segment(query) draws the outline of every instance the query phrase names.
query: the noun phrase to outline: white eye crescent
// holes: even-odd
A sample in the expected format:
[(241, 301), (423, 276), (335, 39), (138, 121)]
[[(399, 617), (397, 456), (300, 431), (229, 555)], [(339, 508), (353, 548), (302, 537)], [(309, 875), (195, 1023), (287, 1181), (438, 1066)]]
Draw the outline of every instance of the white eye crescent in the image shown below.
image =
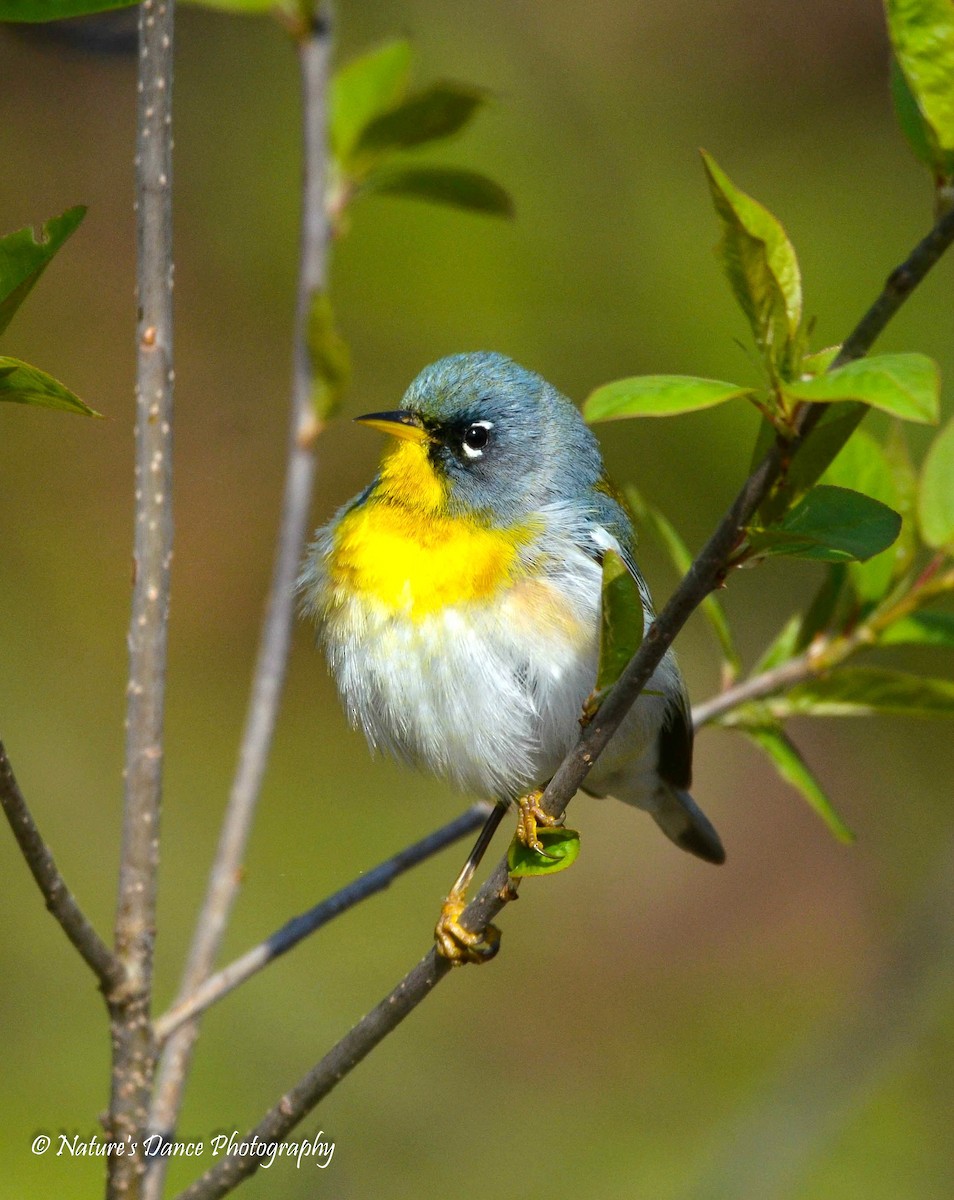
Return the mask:
[(493, 427), (493, 422), (481, 420), (470, 424), (464, 432), (462, 442), (463, 451), (468, 458), (473, 459), (480, 458), (489, 439), (490, 432)]

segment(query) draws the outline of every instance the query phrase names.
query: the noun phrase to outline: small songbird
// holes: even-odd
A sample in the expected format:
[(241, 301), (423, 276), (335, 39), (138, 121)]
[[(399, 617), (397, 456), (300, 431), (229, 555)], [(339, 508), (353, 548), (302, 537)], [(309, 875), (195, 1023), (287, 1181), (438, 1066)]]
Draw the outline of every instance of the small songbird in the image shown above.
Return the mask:
[[(305, 613), (313, 617), (351, 725), (362, 728), (369, 743), (475, 794), (520, 807), (519, 837), (542, 853), (536, 825), (554, 823), (539, 807), (540, 791), (579, 738), (581, 709), (594, 688), (598, 658), (603, 553), (612, 548), (621, 556), (638, 586), (648, 624), (653, 615), (649, 592), (635, 563), (635, 531), (623, 501), (607, 478), (598, 444), (573, 404), (542, 378), (496, 352), (448, 356), (425, 369), (411, 384), (399, 410), (360, 416), (358, 422), (392, 436), (372, 483), (317, 532), (298, 583)], [(673, 843), (712, 863), (726, 857), (719, 836), (689, 794), (693, 738), (685, 684), (669, 651), (584, 783), (586, 793), (617, 798), (648, 812)], [(436, 932), (438, 950), (456, 963), (492, 957), (498, 935), (477, 936), (457, 923), (474, 862), (470, 859), (447, 899)]]

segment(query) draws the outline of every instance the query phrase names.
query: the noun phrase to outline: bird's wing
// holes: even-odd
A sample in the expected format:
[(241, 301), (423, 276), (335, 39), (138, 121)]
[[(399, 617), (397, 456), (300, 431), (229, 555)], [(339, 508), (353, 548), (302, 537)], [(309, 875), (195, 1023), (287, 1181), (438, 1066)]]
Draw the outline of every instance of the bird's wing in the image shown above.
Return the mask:
[[(689, 698), (681, 674), (677, 671), (678, 688), (670, 694), (659, 736), (657, 770), (660, 778), (680, 789), (687, 789), (692, 785), (693, 731)], [(619, 554), (636, 583), (643, 605), (647, 623), (655, 617), (649, 590), (636, 564), (632, 548), (635, 544), (635, 536), (629, 526), (630, 536), (624, 541), (605, 525), (595, 524), (592, 529), (593, 557), (600, 563), (606, 550), (613, 549)]]

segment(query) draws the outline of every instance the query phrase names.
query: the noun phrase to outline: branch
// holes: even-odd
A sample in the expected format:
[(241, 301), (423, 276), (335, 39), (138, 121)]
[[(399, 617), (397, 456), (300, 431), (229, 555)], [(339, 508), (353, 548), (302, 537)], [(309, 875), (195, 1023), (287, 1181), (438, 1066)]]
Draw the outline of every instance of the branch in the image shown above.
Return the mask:
[(693, 706), (692, 712), (693, 724), (697, 730), (718, 717), (750, 701), (763, 698), (793, 686), (817, 675), (831, 666), (822, 657), (811, 653), (806, 653), (787, 661), (776, 667), (753, 676), (723, 691), (698, 705)]
[(938, 554), (932, 564), (899, 600), (882, 604), (849, 632), (832, 637), (821, 636), (815, 639), (805, 652), (728, 688), (693, 708), (693, 723), (697, 729), (743, 704), (768, 697), (832, 670), (860, 651), (876, 646), (880, 634), (898, 620), (917, 610), (934, 597), (954, 590), (954, 571), (939, 576), (934, 572), (944, 557)]
[[(807, 406), (801, 411), (793, 438), (777, 441), (749, 479), (659, 616), (651, 626), (633, 659), (546, 789), (541, 805), (554, 816), (563, 811), (617, 728), (690, 614), (719, 583), (751, 517), (783, 474), (784, 467), (811, 432), (820, 417), (821, 406)], [(451, 970), (450, 964), (432, 949), (369, 1014), (362, 1019), (291, 1091), (286, 1092), (244, 1140), (274, 1141), (284, 1138), (371, 1050), (396, 1028)], [(886, 323), (954, 239), (954, 212), (941, 219), (900, 268), (892, 273), (881, 295), (843, 345), (838, 365), (864, 355)], [(180, 1200), (217, 1200), (257, 1170), (263, 1159), (254, 1155), (226, 1157), (176, 1197)], [(505, 856), (461, 915), (460, 923), (470, 931), (481, 932), (513, 896)]]
[[(167, 632), (172, 544), (172, 331), (171, 112), (174, 0), (143, 0), (139, 18), (138, 134), (136, 159), (138, 298), (139, 313), (136, 412), (134, 587), (128, 639), (130, 663), (127, 703), (124, 815), (115, 950), (128, 975), (127, 987), (109, 997), (112, 1026), (113, 1062), (109, 1127), (111, 1140), (141, 1144), (147, 1116), (155, 1058), (149, 1022), (158, 866), (158, 839), (161, 802)], [(143, 1161), (139, 1152), (109, 1157), (109, 1196), (138, 1197)]]
[(260, 970), (294, 947), (305, 938), (362, 901), (386, 888), (399, 876), (483, 825), (491, 807), (487, 802), (480, 802), (473, 805), (457, 818), (380, 864), (304, 913), (290, 920), (267, 939), (206, 980), (189, 998), (176, 1004), (153, 1024), (156, 1038), (160, 1045), (185, 1022), (202, 1013)]
[(0, 801), (25, 860), (46, 902), (46, 906), (98, 979), (102, 991), (107, 994), (122, 984), (125, 978), (124, 968), (83, 913), (60, 873), (50, 850), (39, 832), (19, 787), (4, 746), (0, 741)]
[[(242, 864), (272, 741), (285, 676), (294, 617), (294, 590), (307, 529), (315, 470), (313, 443), (317, 433), (312, 406), (313, 373), (307, 342), (307, 323), (313, 295), (325, 287), (329, 230), (325, 209), (327, 124), (326, 98), (331, 49), (331, 23), (316, 15), (311, 27), (301, 33), (298, 44), (303, 98), (304, 184), (301, 236), (301, 252), (293, 351), (293, 378), (286, 476), (275, 561), (236, 772), (205, 897), (178, 995), (179, 1004), (187, 1000), (211, 973), (239, 887)], [(150, 1120), (152, 1129), (166, 1133), (175, 1126), (198, 1027), (194, 1021), (182, 1026), (165, 1046)], [(167, 1160), (154, 1159), (150, 1171), (149, 1199), (157, 1200)]]

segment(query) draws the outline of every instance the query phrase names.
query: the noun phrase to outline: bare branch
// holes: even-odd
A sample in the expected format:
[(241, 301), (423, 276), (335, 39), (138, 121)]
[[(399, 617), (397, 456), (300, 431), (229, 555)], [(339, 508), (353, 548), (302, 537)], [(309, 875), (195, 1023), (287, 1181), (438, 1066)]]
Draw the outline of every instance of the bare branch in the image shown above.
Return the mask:
[[(331, 49), (331, 24), (317, 15), (311, 27), (301, 33), (298, 43), (303, 99), (304, 186), (301, 231), (301, 253), (293, 352), (293, 378), (286, 476), (275, 562), (236, 772), (205, 897), (179, 991), (179, 1003), (188, 999), (212, 971), (239, 887), (241, 869), (270, 749), (285, 678), (294, 616), (294, 589), (307, 530), (315, 470), (314, 440), (317, 433), (312, 406), (313, 373), (307, 342), (307, 324), (313, 296), (325, 287), (329, 228), (325, 210), (327, 123), (326, 98)], [(170, 1131), (175, 1125), (198, 1028), (191, 1020), (165, 1044), (150, 1124), (157, 1131)], [(153, 1160), (147, 1197), (154, 1200), (160, 1195), (166, 1160)]]
[(267, 939), (210, 977), (186, 1001), (176, 1004), (154, 1023), (156, 1040), (161, 1044), (184, 1022), (202, 1013), (252, 976), (320, 928), (370, 896), (384, 890), (399, 876), (483, 825), (492, 806), (485, 801), (473, 805), (457, 818), (380, 864), (304, 913), (290, 920)]
[[(158, 839), (161, 802), (167, 631), (172, 551), (172, 427), (173, 401), (172, 336), (171, 108), (174, 0), (143, 0), (139, 20), (138, 137), (136, 158), (139, 316), (138, 335), (133, 603), (128, 638), (130, 665), (127, 697), (125, 795), (115, 950), (129, 977), (125, 988), (110, 997), (113, 1055), (110, 1138), (140, 1145), (147, 1119), (155, 1057), (149, 1021), (158, 866)], [(109, 1157), (109, 1196), (137, 1197), (144, 1162), (139, 1152)]]
[(761, 699), (813, 677), (830, 665), (819, 657), (808, 653), (782, 663), (777, 667), (757, 674), (692, 707), (693, 722), (696, 729), (724, 714), (752, 700)]
[[(692, 611), (719, 583), (751, 517), (782, 475), (784, 467), (817, 423), (821, 406), (804, 408), (793, 440), (776, 443), (749, 479), (655, 622), (610, 695), (555, 774), (544, 794), (542, 806), (553, 815), (562, 813)], [(451, 970), (450, 964), (431, 950), (369, 1014), (362, 1019), (291, 1091), (286, 1092), (244, 1140), (275, 1141), (284, 1138), (358, 1063), (412, 1011)], [(954, 239), (954, 214), (947, 214), (889, 280), (883, 294), (846, 341), (839, 359), (842, 363), (865, 354), (890, 317)], [(228, 1193), (257, 1170), (263, 1160), (257, 1155), (229, 1155), (176, 1197), (180, 1200), (213, 1200)], [(461, 915), (460, 923), (472, 932), (482, 931), (515, 893), (510, 889), (507, 862), (504, 857)], [(896, 287), (899, 277), (905, 280), (903, 293)]]
[(50, 850), (39, 832), (17, 782), (4, 746), (0, 741), (0, 801), (25, 860), (46, 902), (46, 906), (80, 954), (98, 978), (101, 989), (106, 995), (125, 981), (125, 972), (122, 965), (102, 939), (80, 908), (60, 873)]

